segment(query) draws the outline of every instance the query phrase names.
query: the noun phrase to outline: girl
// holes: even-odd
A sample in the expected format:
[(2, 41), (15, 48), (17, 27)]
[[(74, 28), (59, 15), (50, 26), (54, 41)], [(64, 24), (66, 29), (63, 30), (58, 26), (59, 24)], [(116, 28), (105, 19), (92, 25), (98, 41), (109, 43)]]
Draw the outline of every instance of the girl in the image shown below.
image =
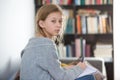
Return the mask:
[(30, 39), (29, 42), (25, 48), (22, 52), (22, 58), (20, 70), (20, 79), (23, 80), (74, 80), (85, 70), (86, 66), (87, 65), (83, 62), (76, 63), (78, 64), (76, 65), (72, 65), (68, 67), (66, 67), (66, 69), (62, 67), (57, 55), (56, 44), (58, 44), (60, 41), (63, 31), (64, 27), (62, 26), (63, 16), (62, 11), (60, 7), (54, 4), (49, 4), (41, 7), (38, 11), (36, 15), (36, 26), (35, 37)]

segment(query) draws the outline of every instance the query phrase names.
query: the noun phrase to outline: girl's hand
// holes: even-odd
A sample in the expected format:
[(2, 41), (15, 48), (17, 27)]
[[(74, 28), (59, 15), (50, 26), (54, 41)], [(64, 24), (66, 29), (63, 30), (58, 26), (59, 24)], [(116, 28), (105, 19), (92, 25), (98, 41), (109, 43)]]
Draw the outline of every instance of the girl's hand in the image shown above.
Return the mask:
[(97, 71), (97, 72), (93, 74), (96, 80), (103, 80), (105, 77), (101, 72)]
[(85, 62), (80, 62), (76, 65), (79, 66), (80, 66), (81, 69), (85, 70), (86, 66), (87, 67)]

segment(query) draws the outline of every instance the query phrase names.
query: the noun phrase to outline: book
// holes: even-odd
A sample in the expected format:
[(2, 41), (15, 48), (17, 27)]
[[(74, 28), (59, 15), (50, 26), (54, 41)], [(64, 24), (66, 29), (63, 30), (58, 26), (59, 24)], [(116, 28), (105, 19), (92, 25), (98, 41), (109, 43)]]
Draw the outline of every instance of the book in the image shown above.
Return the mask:
[(81, 19), (79, 15), (76, 15), (76, 21), (77, 19), (76, 23), (77, 29), (77, 34), (81, 34), (82, 32), (81, 23)]
[(78, 38), (76, 39), (75, 40), (75, 50), (76, 54), (75, 52), (75, 57), (79, 58), (77, 57), (81, 56), (81, 40), (82, 39)]
[(96, 45), (96, 49), (94, 51), (94, 56), (97, 57), (108, 58), (112, 58), (112, 52), (113, 48), (112, 50), (112, 44), (104, 44), (100, 43), (102, 44), (99, 43), (97, 44)]

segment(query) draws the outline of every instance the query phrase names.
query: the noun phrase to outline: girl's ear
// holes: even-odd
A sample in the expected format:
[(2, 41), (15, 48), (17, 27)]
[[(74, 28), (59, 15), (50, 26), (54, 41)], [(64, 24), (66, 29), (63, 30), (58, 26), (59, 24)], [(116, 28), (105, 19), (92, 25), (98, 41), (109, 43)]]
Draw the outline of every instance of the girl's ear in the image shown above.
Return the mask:
[(44, 28), (44, 21), (40, 20), (39, 22), (39, 26), (42, 28)]

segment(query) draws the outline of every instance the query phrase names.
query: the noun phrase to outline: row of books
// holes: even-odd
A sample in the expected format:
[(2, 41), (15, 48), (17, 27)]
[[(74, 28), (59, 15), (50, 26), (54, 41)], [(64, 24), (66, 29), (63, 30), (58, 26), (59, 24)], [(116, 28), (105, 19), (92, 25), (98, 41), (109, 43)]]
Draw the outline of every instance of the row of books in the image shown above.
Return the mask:
[(112, 33), (112, 22), (111, 24), (112, 20), (111, 22), (111, 16), (110, 16), (106, 14), (102, 14), (98, 15), (91, 16), (81, 15), (76, 15), (76, 19), (77, 21), (76, 22), (77, 26), (76, 24), (77, 29), (77, 33), (80, 34), (90, 34), (105, 33)]
[(73, 2), (73, 0), (36, 0), (36, 4), (38, 5), (49, 4), (49, 3), (62, 5), (71, 5)]
[(94, 57), (92, 56), (97, 57), (99, 57), (104, 59), (107, 58), (112, 58), (112, 53), (113, 49), (112, 44), (98, 43), (94, 46), (93, 54), (91, 51), (92, 47), (90, 44), (86, 44), (86, 40), (82, 38), (78, 38), (74, 40), (76, 41), (74, 42), (73, 42), (70, 44), (64, 46), (64, 44), (60, 44), (58, 48), (58, 50), (59, 54), (58, 54), (60, 58), (73, 57), (77, 57), (77, 58), (81, 56), (82, 53), (82, 56), (87, 57)]
[[(66, 16), (66, 18), (64, 22), (63, 20), (64, 24), (65, 28), (66, 26), (65, 33), (68, 34), (75, 34), (75, 32), (78, 34), (100, 34), (98, 33), (103, 34), (108, 33), (112, 33), (113, 30), (112, 25), (112, 18), (111, 20), (112, 16), (110, 14), (109, 16), (107, 12), (105, 12), (101, 13), (101, 11), (92, 9), (82, 9), (78, 10), (76, 17), (76, 22), (75, 19), (73, 16), (73, 11), (71, 10), (64, 9), (63, 11)], [(76, 23), (76, 27), (75, 25)]]
[(112, 4), (113, 2), (113, 0), (74, 0), (75, 5), (101, 5)]
[(91, 56), (91, 48), (90, 44), (86, 44), (86, 40), (82, 38), (77, 38), (76, 37), (75, 42), (73, 42), (70, 44), (64, 46), (63, 44), (60, 44), (58, 48), (59, 56), (60, 57), (80, 57), (82, 53), (84, 55), (82, 56), (89, 57)]
[(74, 3), (76, 5), (102, 5), (109, 4), (113, 4), (113, 0), (36, 0), (36, 4), (39, 5), (53, 3), (53, 4), (66, 5), (72, 5)]

